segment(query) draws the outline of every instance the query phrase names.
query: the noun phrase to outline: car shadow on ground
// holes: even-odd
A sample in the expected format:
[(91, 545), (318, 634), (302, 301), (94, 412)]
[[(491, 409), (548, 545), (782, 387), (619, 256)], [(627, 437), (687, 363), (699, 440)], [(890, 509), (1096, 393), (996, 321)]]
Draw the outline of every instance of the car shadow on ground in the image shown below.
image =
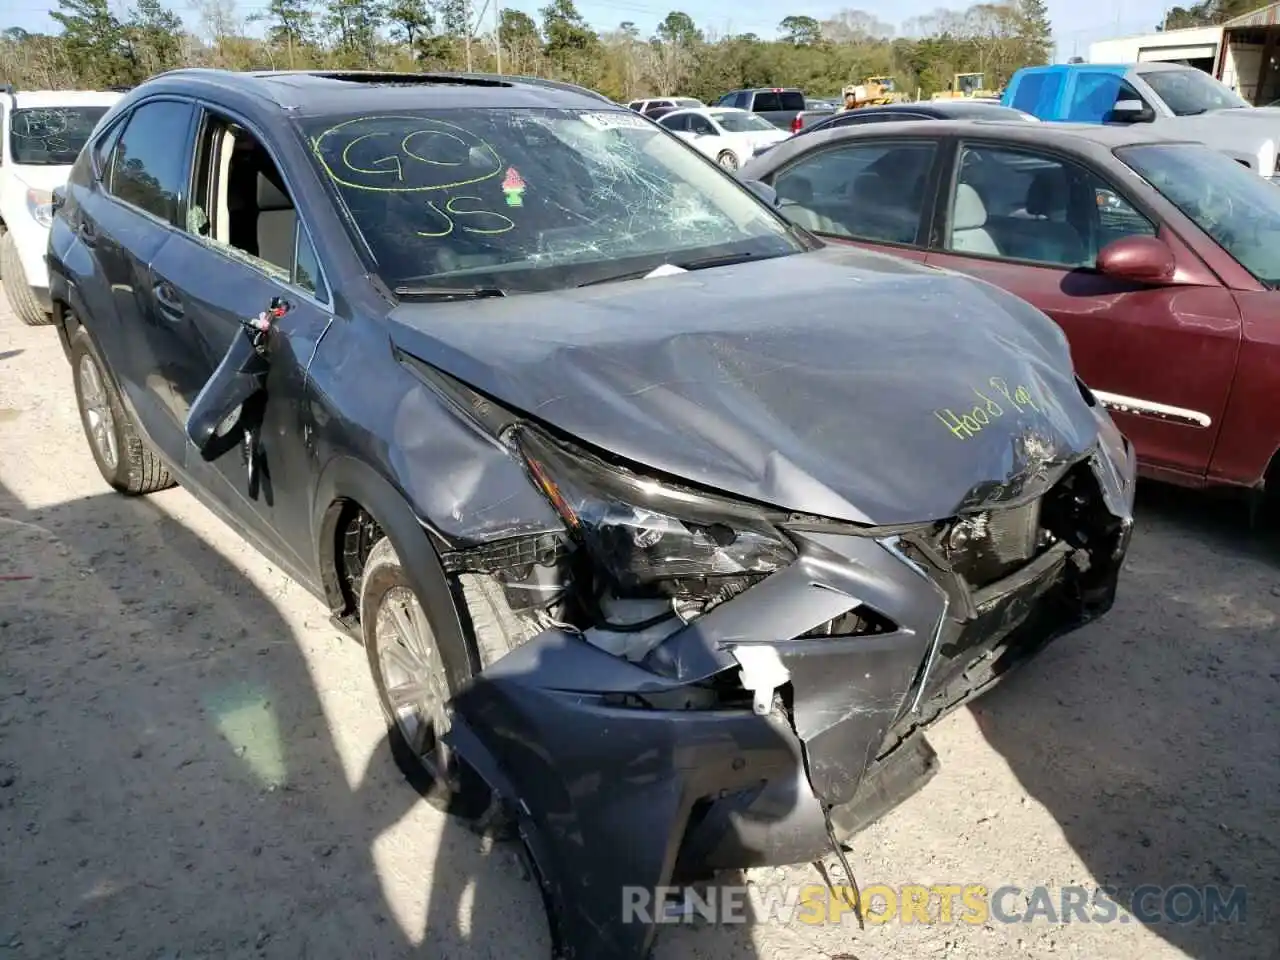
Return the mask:
[[(0, 848), (0, 942), (20, 956), (165, 957), (520, 957), (531, 940), (511, 902), (525, 900), (542, 916), (533, 892), (507, 889), (519, 875), (494, 866), (478, 836), (425, 810), (379, 743), (352, 787), (298, 640), (271, 600), (203, 540), (149, 501), (103, 494), (31, 511), (0, 487)], [(427, 826), (397, 845), (397, 825), (425, 814)], [(391, 873), (415, 893), (390, 898), (380, 879)], [(453, 903), (452, 911), (426, 906), (427, 898)], [(381, 728), (371, 690), (365, 705)], [(417, 947), (426, 914), (431, 926)]]
[[(1249, 530), (1247, 509), (1239, 502), (1146, 484), (1139, 491), (1136, 532), (1115, 607), (1106, 618), (1054, 645), (972, 707), (980, 727), (1031, 796), (1050, 812), (1097, 883), (1117, 886), (1122, 904), (1143, 884), (1167, 889), (1188, 884), (1200, 891), (1168, 903), (1163, 892), (1142, 898), (1149, 929), (1193, 958), (1275, 957), (1280, 937), (1274, 905), (1280, 893), (1280, 739), (1280, 579), (1275, 536)], [(1191, 914), (1205, 887), (1219, 887), (1225, 899), (1237, 885), (1247, 889), (1244, 922), (1210, 924)], [(1025, 912), (1026, 902), (1009, 899), (1010, 912)], [(1057, 878), (1059, 885), (1086, 881)]]
[[(382, 727), (362, 651), (327, 627), (318, 605), (309, 642), (333, 646), (308, 662), (301, 638), (268, 596), (197, 534), (171, 516), (153, 500), (106, 493), (31, 510), (0, 486), (0, 849), (0, 943), (21, 956), (81, 956), (99, 958), (233, 957), (547, 959), (551, 945), (539, 898), (511, 844), (494, 844), (424, 803), (394, 767)], [(657, 956), (734, 960), (756, 957), (746, 927), (662, 934)], [(334, 727), (343, 721), (364, 724), (364, 760), (343, 760), (354, 739)]]

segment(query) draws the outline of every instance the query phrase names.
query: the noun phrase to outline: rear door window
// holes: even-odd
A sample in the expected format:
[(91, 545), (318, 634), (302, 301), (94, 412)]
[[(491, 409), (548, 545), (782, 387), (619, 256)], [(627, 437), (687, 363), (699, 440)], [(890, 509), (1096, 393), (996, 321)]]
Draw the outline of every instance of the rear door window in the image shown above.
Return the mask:
[(716, 135), (716, 130), (707, 118), (694, 114), (688, 115), (687, 128), (690, 132), (699, 135)]
[(931, 141), (885, 143), (862, 141), (810, 154), (778, 174), (773, 183), (785, 215), (813, 232), (843, 238), (903, 245), (916, 244), (928, 195), (928, 184), (936, 153), (936, 144)]
[(190, 103), (172, 100), (146, 102), (134, 110), (113, 151), (106, 178), (108, 192), (116, 198), (175, 226), (182, 226), (182, 208), (189, 180), (188, 151), (185, 147), (194, 111)]
[(1031, 114), (1042, 117), (1053, 116), (1055, 102), (1062, 85), (1062, 75), (1058, 73), (1041, 72), (1024, 75), (1017, 85), (1012, 106)]

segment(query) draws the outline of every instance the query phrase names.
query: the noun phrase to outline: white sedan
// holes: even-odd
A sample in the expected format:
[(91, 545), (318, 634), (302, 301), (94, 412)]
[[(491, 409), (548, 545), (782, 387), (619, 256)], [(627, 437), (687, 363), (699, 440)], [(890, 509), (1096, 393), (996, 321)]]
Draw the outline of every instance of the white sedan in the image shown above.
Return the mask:
[(789, 134), (750, 112), (739, 108), (710, 108), (677, 110), (663, 115), (657, 122), (727, 169), (735, 171), (758, 151), (788, 138)]

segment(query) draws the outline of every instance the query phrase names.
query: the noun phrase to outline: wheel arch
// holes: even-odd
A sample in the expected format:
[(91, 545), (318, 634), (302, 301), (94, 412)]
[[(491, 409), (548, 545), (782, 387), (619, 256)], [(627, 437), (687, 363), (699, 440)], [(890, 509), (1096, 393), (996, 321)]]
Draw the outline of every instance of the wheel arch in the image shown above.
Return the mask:
[(450, 649), (467, 658), (470, 676), (481, 669), (472, 645), (465, 640), (465, 631), (432, 535), (415, 514), (404, 494), (368, 464), (343, 455), (328, 462), (317, 484), (313, 528), (316, 532), (316, 562), (325, 596), (332, 613), (340, 619), (358, 617), (358, 584), (348, 580), (343, 548), (347, 533), (363, 513), (375, 524), (379, 534), (389, 538), (419, 598), (431, 608), (433, 627)]
[(1261, 480), (1256, 489), (1259, 497), (1268, 501), (1270, 506), (1280, 512), (1280, 446), (1272, 454), (1263, 472)]

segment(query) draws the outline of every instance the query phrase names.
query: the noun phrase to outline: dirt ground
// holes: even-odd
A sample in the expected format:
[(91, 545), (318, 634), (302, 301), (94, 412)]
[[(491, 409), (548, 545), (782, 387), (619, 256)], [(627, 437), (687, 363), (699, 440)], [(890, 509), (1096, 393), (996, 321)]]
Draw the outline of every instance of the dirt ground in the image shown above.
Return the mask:
[[(0, 310), (0, 958), (546, 958), (547, 940), (539, 901), (509, 848), (488, 846), (416, 797), (392, 767), (363, 652), (328, 626), (323, 608), (178, 488), (143, 500), (118, 497), (98, 477), (79, 426), (69, 372), (52, 329), (28, 329)], [(657, 960), (793, 960), (914, 958), (1152, 960), (1180, 957), (1260, 960), (1280, 954), (1280, 550), (1248, 534), (1242, 508), (1157, 487), (1139, 493), (1140, 523), (1116, 607), (1107, 619), (1061, 641), (985, 699), (943, 722), (931, 738), (944, 767), (924, 791), (856, 840), (853, 861), (860, 884), (1079, 885), (1244, 885), (1248, 899), (1243, 923), (1034, 923), (811, 925), (796, 922), (663, 928)], [(813, 883), (813, 867), (752, 872), (756, 883)]]

